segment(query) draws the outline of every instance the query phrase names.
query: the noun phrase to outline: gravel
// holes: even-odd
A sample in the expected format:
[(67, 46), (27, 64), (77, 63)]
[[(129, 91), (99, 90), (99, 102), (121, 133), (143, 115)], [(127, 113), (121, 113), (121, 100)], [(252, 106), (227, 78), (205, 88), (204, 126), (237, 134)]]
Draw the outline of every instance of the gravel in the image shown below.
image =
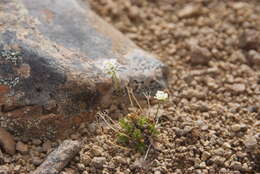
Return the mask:
[[(260, 173), (260, 167), (260, 77), (259, 59), (260, 49), (260, 4), (257, 0), (247, 1), (226, 1), (222, 0), (202, 1), (178, 0), (174, 1), (162, 0), (133, 0), (129, 1), (123, 0), (90, 0), (91, 7), (100, 15), (124, 33), (143, 49), (160, 56), (162, 60), (170, 67), (169, 85), (170, 99), (159, 112), (161, 116), (160, 123), (160, 135), (159, 150), (151, 150), (145, 162), (142, 155), (130, 149), (117, 145), (115, 141), (115, 132), (100, 121), (80, 125), (78, 130), (69, 138), (83, 141), (83, 147), (79, 154), (75, 157), (63, 171), (62, 174), (105, 174), (112, 173), (121, 174), (140, 173), (164, 174), (173, 173), (180, 174), (184, 173), (221, 174)], [(4, 165), (0, 166), (0, 172), (25, 174), (33, 171), (45, 159), (47, 155), (59, 145), (60, 141), (33, 140), (21, 139), (16, 137), (17, 142), (16, 149), (19, 152), (12, 156), (6, 153), (1, 156)], [(110, 113), (120, 113), (118, 117), (126, 114), (127, 109), (119, 105), (111, 107)], [(156, 111), (156, 106), (152, 106), (151, 111)]]

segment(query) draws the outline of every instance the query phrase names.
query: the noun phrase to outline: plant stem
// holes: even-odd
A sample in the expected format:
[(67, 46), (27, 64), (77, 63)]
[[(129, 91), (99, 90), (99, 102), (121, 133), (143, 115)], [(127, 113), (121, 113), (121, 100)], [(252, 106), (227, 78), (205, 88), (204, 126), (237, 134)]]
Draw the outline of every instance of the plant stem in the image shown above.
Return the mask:
[(140, 104), (134, 94), (132, 90), (131, 89), (131, 94), (134, 100), (138, 106), (141, 111), (143, 112), (143, 110)]
[(130, 89), (127, 87), (126, 86), (128, 96), (130, 101), (131, 106), (134, 107), (134, 106), (133, 102), (131, 98)]
[(148, 117), (150, 117), (151, 110), (150, 99), (150, 94), (148, 93), (149, 94), (144, 93), (145, 98), (146, 96), (148, 107)]
[(150, 144), (147, 150), (145, 155), (144, 159), (145, 161), (148, 156), (151, 146), (151, 144)]
[(156, 121), (155, 126), (158, 124), (159, 120), (159, 119), (158, 115), (161, 103), (159, 101), (157, 109), (155, 116), (156, 117)]

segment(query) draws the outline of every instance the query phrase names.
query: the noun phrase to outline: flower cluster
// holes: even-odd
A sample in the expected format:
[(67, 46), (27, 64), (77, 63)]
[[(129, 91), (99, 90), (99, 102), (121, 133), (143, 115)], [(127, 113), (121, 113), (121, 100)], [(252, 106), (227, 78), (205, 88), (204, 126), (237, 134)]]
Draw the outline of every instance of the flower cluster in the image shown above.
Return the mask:
[(113, 59), (109, 60), (109, 61), (105, 63), (105, 71), (109, 74), (111, 75), (116, 73), (117, 69), (117, 63), (116, 59)]
[(154, 98), (161, 101), (164, 101), (168, 99), (168, 93), (167, 93), (163, 91), (157, 91), (157, 92)]

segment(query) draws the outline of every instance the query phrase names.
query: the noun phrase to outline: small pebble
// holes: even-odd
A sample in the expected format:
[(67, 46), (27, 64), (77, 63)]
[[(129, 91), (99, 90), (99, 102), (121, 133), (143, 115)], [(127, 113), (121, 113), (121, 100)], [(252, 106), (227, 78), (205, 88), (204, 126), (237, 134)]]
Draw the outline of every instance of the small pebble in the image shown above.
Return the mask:
[(32, 142), (32, 144), (37, 145), (39, 145), (43, 142), (39, 139), (33, 139)]
[(161, 174), (161, 172), (157, 170), (153, 173), (156, 174)]
[(255, 136), (248, 136), (244, 142), (245, 146), (249, 149), (255, 148), (257, 145), (257, 141)]
[(98, 168), (102, 168), (106, 161), (106, 158), (104, 157), (94, 157), (91, 162), (94, 166)]
[(236, 132), (241, 131), (246, 131), (247, 127), (246, 125), (242, 124), (235, 124), (231, 126), (232, 131)]
[(44, 142), (42, 146), (42, 150), (45, 152), (49, 152), (47, 151), (51, 150), (52, 145), (50, 141), (45, 141), (47, 142)]
[(32, 157), (32, 162), (35, 166), (39, 166), (42, 162), (42, 159), (36, 156)]
[(22, 154), (23, 154), (23, 155), (28, 153), (28, 145), (23, 143), (20, 141), (18, 142), (17, 142), (16, 146), (16, 150)]

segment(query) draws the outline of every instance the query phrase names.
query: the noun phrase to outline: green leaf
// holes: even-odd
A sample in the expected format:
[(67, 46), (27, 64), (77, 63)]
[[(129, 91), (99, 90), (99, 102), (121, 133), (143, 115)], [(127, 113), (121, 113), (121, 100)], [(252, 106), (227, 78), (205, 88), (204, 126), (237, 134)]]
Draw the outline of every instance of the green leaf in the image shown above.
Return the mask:
[(136, 128), (133, 132), (133, 136), (132, 134), (133, 138), (134, 138), (138, 140), (142, 139), (143, 138), (141, 130)]
[(121, 133), (120, 132), (117, 136), (117, 141), (120, 143), (124, 144), (128, 144), (129, 142), (129, 138), (125, 135)]

